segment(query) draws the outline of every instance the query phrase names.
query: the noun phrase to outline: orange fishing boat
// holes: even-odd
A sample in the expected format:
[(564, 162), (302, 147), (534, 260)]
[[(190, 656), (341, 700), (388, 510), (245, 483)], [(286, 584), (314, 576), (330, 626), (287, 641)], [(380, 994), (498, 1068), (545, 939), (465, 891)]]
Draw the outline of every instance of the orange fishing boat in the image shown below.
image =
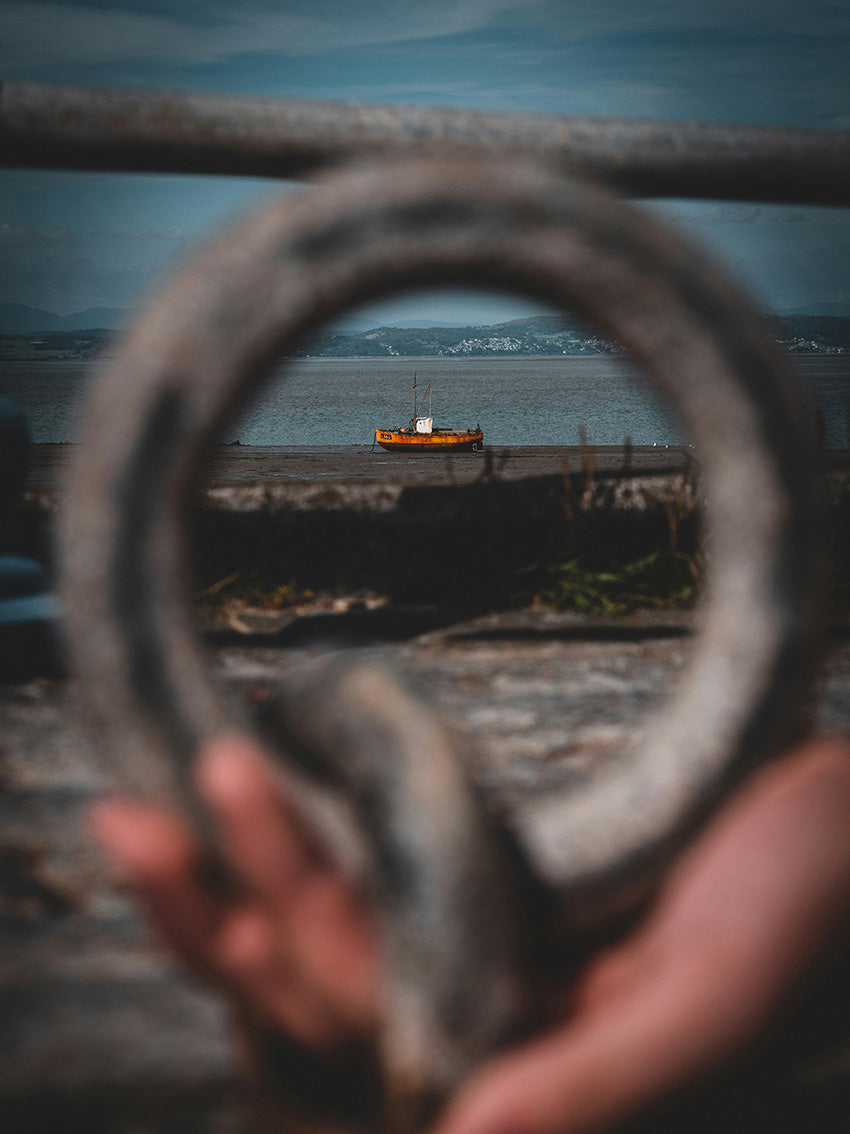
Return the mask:
[[(396, 428), (381, 427), (375, 430), (375, 443), (389, 451), (416, 453), (477, 451), (483, 448), (483, 434), (480, 425), (464, 430), (434, 426), (431, 411), (431, 384), (428, 385), (421, 401), (417, 403), (415, 374), (413, 388), (413, 416), (407, 425)], [(424, 401), (428, 399), (428, 415), (423, 412)]]

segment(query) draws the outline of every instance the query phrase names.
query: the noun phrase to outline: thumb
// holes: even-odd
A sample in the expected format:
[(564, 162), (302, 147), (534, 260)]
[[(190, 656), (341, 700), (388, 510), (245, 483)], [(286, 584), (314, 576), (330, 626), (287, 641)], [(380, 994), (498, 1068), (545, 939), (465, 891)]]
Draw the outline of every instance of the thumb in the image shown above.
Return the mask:
[(521, 1049), (494, 1060), (473, 1077), (450, 1104), (435, 1134), (586, 1134), (607, 1129), (672, 1090), (721, 1065), (764, 1030), (828, 945), (842, 939), (850, 900), (850, 746), (846, 741), (815, 740), (756, 775), (711, 823), (671, 875), (642, 931), (587, 970), (576, 999), (577, 1014), (553, 1031)]
[(469, 1081), (449, 1106), (434, 1134), (588, 1134), (609, 1129), (613, 1124), (637, 1112), (702, 1063), (701, 1041), (690, 1038), (695, 1030), (690, 997), (670, 981), (657, 981), (651, 991), (638, 990), (630, 1003), (618, 998), (616, 1010), (586, 1021), (570, 1023), (515, 1052), (496, 1059)]

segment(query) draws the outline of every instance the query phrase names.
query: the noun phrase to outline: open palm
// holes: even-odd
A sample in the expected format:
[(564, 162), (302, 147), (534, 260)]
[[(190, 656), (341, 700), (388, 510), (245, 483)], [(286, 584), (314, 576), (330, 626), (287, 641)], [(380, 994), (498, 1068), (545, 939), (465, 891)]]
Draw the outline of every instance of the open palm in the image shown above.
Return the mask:
[[(850, 910), (850, 743), (836, 740), (812, 741), (756, 774), (710, 824), (670, 874), (648, 916), (629, 938), (591, 960), (573, 989), (564, 1019), (553, 1030), (491, 1060), (459, 1091), (438, 1123), (438, 1134), (567, 1134), (602, 1131), (731, 1058), (764, 1031), (828, 945), (836, 940)], [(183, 822), (160, 807), (127, 799), (102, 803), (93, 815), (96, 837), (137, 893), (163, 940), (191, 966), (252, 1014), (310, 1049), (327, 1053), (369, 1035), (376, 1025), (380, 977), (378, 954), (366, 905), (334, 872), (298, 826), (277, 775), (254, 742), (238, 737), (220, 739), (199, 759), (199, 790), (218, 821), (224, 850), (238, 890), (226, 898), (204, 883), (197, 844)]]

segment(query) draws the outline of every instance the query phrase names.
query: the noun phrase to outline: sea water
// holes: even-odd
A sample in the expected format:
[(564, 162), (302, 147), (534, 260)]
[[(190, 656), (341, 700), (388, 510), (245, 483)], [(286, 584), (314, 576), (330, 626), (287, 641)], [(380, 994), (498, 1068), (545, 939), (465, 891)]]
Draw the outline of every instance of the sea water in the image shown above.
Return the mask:
[[(609, 357), (520, 357), (342, 359), (305, 359), (277, 365), (246, 409), (226, 425), (220, 440), (248, 445), (370, 445), (375, 427), (406, 425), (413, 413), (412, 385), (415, 377), (420, 398), (431, 383), (431, 410), (436, 425), (464, 428), (481, 424), (488, 446), (571, 445), (578, 443), (580, 427), (584, 427), (590, 444), (619, 445), (627, 434), (634, 444), (684, 444), (689, 439), (668, 406), (643, 375), (623, 360)], [(34, 442), (60, 443), (78, 440), (87, 389), (107, 363), (47, 362), (4, 363), (0, 375), (0, 392), (12, 398), (26, 415)], [(850, 398), (850, 354), (792, 356), (790, 360), (810, 419), (819, 411), (825, 424), (827, 447), (848, 448), (848, 402)]]

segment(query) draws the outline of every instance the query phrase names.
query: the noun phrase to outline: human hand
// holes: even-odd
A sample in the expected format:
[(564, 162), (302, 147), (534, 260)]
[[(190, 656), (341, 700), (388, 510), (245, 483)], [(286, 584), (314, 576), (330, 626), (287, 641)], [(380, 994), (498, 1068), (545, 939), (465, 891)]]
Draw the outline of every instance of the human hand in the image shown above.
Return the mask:
[(258, 745), (245, 737), (222, 738), (201, 754), (197, 767), (197, 789), (216, 823), (233, 893), (224, 895), (205, 882), (202, 848), (183, 820), (162, 807), (137, 800), (111, 799), (98, 804), (91, 815), (94, 836), (134, 892), (161, 939), (189, 968), (224, 991), (261, 1024), (278, 1027), (297, 1042), (316, 1052), (327, 1052), (373, 1030), (377, 995), (377, 955), (364, 903), (338, 877), (298, 823), (276, 773)]
[[(455, 1096), (438, 1124), (438, 1134), (569, 1134), (603, 1130), (732, 1057), (767, 1028), (787, 997), (838, 933), (850, 907), (850, 743), (824, 740), (811, 742), (757, 773), (710, 823), (672, 871), (647, 918), (627, 939), (592, 960), (574, 986), (569, 1012), (554, 1029), (484, 1065)], [(158, 807), (127, 801), (103, 803), (95, 814), (95, 834), (138, 893), (162, 936), (181, 956), (264, 1019), (314, 1050), (330, 1050), (374, 1029), (379, 978), (376, 947), (366, 908), (340, 881), (300, 829), (260, 751), (250, 741), (235, 738), (212, 745), (199, 762), (199, 789), (219, 822), (227, 860), (246, 889), (240, 901), (224, 901), (202, 885), (197, 848), (181, 822)]]

